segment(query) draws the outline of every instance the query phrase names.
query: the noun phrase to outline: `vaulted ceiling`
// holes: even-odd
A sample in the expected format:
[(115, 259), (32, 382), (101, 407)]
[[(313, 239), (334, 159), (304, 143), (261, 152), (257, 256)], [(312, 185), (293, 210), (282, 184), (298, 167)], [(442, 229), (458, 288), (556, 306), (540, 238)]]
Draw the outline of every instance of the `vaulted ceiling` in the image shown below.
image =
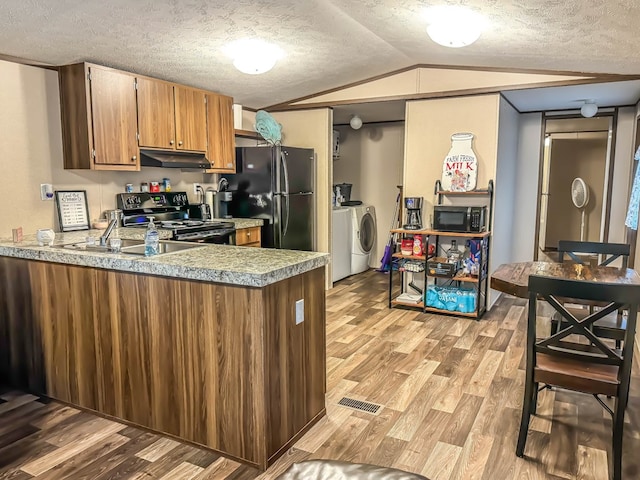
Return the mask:
[[(233, 95), (237, 102), (256, 107), (275, 104), (415, 64), (467, 65), (603, 73), (640, 74), (640, 37), (638, 30), (640, 3), (635, 0), (604, 2), (600, 0), (541, 0), (506, 2), (500, 0), (440, 1), (394, 0), (241, 0), (232, 1), (199, 0), (8, 0), (0, 2), (0, 53), (56, 65), (89, 61)], [(422, 12), (427, 5), (460, 2), (487, 16), (491, 26), (474, 45), (461, 49), (451, 49), (439, 46), (429, 40)], [(286, 57), (271, 71), (258, 77), (239, 73), (220, 49), (227, 42), (244, 37), (260, 37), (277, 44), (286, 51)]]

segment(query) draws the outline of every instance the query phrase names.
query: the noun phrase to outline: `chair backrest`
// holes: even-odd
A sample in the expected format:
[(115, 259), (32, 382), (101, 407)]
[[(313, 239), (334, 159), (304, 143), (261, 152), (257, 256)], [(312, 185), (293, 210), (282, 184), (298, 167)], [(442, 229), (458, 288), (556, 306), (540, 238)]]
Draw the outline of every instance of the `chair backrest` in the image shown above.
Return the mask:
[(598, 264), (606, 267), (618, 258), (622, 258), (622, 268), (627, 268), (630, 251), (630, 244), (590, 242), (560, 240), (558, 244), (559, 260), (560, 263), (564, 262), (564, 258), (565, 254), (577, 263), (584, 264), (584, 261), (576, 254), (583, 253), (602, 255), (604, 259)]
[[(635, 336), (637, 312), (640, 301), (640, 285), (604, 283), (576, 280), (570, 280), (532, 275), (529, 279), (529, 309), (527, 343), (527, 358), (535, 359), (536, 353), (544, 353), (556, 356), (606, 365), (614, 365), (619, 367), (619, 379), (629, 378), (631, 371), (633, 348)], [(612, 349), (588, 328), (595, 322), (612, 312), (625, 308), (628, 313), (627, 324), (622, 351)], [(547, 301), (553, 308), (563, 316), (568, 325), (561, 330), (543, 338), (538, 338), (536, 328), (537, 307), (536, 300), (540, 297)], [(561, 300), (564, 296), (587, 301), (604, 302), (606, 306), (579, 320), (562, 305)], [(586, 345), (567, 341), (568, 335), (577, 335), (587, 339)]]

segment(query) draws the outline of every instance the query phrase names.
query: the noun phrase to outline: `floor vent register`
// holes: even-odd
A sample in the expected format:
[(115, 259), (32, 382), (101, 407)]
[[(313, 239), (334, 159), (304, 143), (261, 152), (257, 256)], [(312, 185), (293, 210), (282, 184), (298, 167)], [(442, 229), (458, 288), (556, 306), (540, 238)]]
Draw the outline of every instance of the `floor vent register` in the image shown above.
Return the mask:
[(338, 402), (338, 406), (339, 405), (356, 410), (365, 412), (370, 413), (375, 415), (379, 413), (382, 407), (381, 405), (376, 404), (368, 402), (358, 400), (346, 397), (344, 397)]

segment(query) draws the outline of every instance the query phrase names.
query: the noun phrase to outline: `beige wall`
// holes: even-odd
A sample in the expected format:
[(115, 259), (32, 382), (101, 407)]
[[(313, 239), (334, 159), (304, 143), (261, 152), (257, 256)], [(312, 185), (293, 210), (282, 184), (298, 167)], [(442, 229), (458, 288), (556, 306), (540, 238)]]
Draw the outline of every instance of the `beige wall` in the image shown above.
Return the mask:
[(376, 212), (377, 234), (369, 265), (374, 268), (379, 267), (389, 233), (389, 226), (393, 215), (398, 191), (397, 186), (402, 184), (404, 137), (404, 123), (387, 123), (389, 124), (364, 125), (360, 130), (354, 130), (349, 127), (337, 127), (340, 134), (340, 158), (333, 162), (333, 183), (353, 183), (351, 200), (361, 200), (365, 204), (374, 206)]
[(169, 176), (175, 189), (187, 189), (192, 192), (192, 182), (202, 182), (203, 174), (184, 174), (179, 171), (163, 169), (145, 169), (141, 172), (104, 172), (63, 170), (63, 164), (58, 83), (58, 77), (55, 71), (0, 61), (0, 160), (5, 198), (12, 199), (0, 217), (0, 237), (10, 237), (12, 228), (22, 226), (25, 234), (33, 233), (39, 228), (58, 228), (54, 201), (40, 201), (40, 183), (52, 183), (55, 189), (86, 189), (91, 219), (98, 218), (102, 211), (115, 207), (115, 194), (123, 191), (125, 183), (133, 183), (137, 186), (143, 181), (159, 180)]
[(559, 82), (592, 78), (590, 77), (500, 72), (449, 68), (417, 68), (367, 82), (356, 86), (347, 87), (325, 94), (320, 94), (292, 104), (299, 105), (311, 104), (321, 102), (338, 102), (396, 96), (401, 96), (480, 89), (493, 89), (497, 90), (522, 85), (534, 85), (550, 82)]
[(434, 198), (433, 194), (435, 181), (441, 178), (443, 161), (451, 147), (451, 135), (460, 132), (470, 132), (474, 134), (473, 147), (478, 159), (478, 188), (486, 188), (489, 179), (495, 179), (496, 168), (498, 116), (500, 98), (498, 94), (471, 97), (427, 100), (407, 102), (406, 113), (405, 158), (403, 181), (406, 196), (423, 196), (427, 205), (424, 221), (428, 224), (428, 214), (432, 209)]
[[(318, 109), (273, 113), (274, 118), (283, 126), (283, 138), (282, 142), (284, 145), (314, 148), (316, 155), (316, 172), (315, 185), (316, 219), (315, 223), (316, 235), (316, 250), (322, 252), (330, 252), (331, 238), (331, 192), (332, 170), (332, 134), (333, 112), (330, 108)], [(327, 271), (327, 286), (331, 286), (331, 272), (329, 264)]]

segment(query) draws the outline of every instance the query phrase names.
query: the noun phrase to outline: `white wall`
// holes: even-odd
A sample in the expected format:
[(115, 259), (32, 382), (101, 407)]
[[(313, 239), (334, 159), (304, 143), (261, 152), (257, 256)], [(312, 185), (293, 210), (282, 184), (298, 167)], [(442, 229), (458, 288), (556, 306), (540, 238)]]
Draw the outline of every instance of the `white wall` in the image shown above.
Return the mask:
[(404, 148), (404, 123), (386, 123), (388, 124), (365, 125), (359, 130), (354, 130), (349, 127), (337, 127), (340, 134), (340, 158), (333, 162), (333, 183), (352, 183), (351, 200), (361, 200), (365, 204), (375, 206), (377, 226), (376, 243), (372, 251), (369, 264), (373, 268), (379, 267), (386, 243), (398, 193), (397, 186), (402, 183)]
[(22, 226), (25, 234), (35, 233), (38, 228), (58, 228), (54, 203), (40, 201), (40, 183), (52, 183), (55, 189), (86, 189), (91, 219), (98, 218), (103, 210), (115, 208), (115, 194), (124, 191), (125, 183), (132, 183), (137, 186), (143, 181), (162, 180), (163, 176), (170, 178), (174, 190), (185, 189), (192, 195), (192, 182), (203, 182), (203, 174), (183, 173), (179, 170), (145, 168), (140, 172), (109, 172), (70, 170), (63, 170), (63, 160), (58, 77), (55, 71), (8, 62), (0, 60), (0, 169), (2, 173), (4, 198), (9, 200), (9, 207), (0, 214), (0, 238), (10, 237), (12, 228)]
[(513, 241), (511, 247), (511, 253), (512, 261), (517, 262), (532, 261), (534, 257), (538, 183), (539, 175), (539, 165), (541, 152), (542, 126), (542, 113), (528, 113), (520, 115), (518, 127), (518, 147), (516, 163), (515, 194), (514, 193)]
[[(513, 227), (513, 222), (515, 215), (514, 200), (516, 193), (517, 160), (518, 150), (519, 113), (501, 96), (499, 105), (498, 124), (498, 138), (493, 217), (493, 224), (491, 241), (490, 266), (491, 271), (495, 270), (499, 265), (512, 262), (512, 245), (517, 239)], [(493, 290), (489, 296), (489, 306), (493, 305), (500, 294)]]

